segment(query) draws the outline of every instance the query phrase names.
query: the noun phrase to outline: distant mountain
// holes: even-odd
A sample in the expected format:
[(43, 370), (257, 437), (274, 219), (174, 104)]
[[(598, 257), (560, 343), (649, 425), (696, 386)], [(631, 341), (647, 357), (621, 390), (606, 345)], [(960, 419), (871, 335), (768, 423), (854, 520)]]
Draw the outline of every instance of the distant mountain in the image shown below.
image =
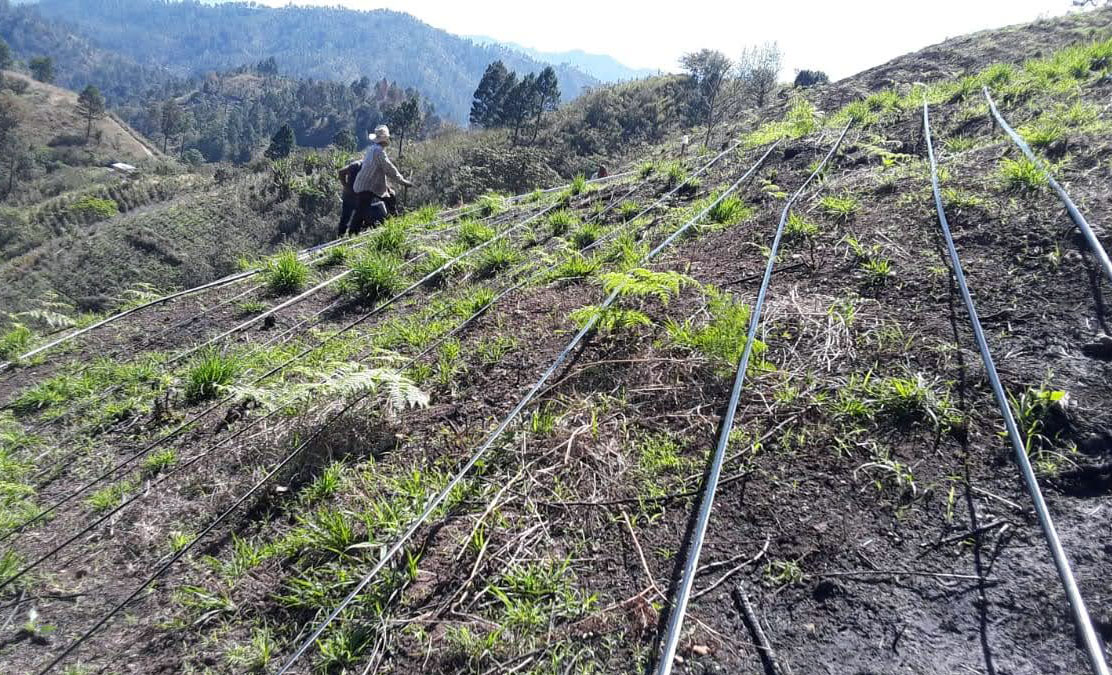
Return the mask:
[[(374, 81), (385, 79), (419, 90), (446, 116), (461, 123), (466, 121), (474, 91), (488, 63), (501, 58), (507, 67), (520, 73), (539, 72), (547, 64), (497, 46), (482, 46), (428, 25), (407, 14), (388, 10), (359, 11), (333, 7), (268, 7), (244, 3), (201, 4), (197, 2), (167, 2), (159, 0), (41, 0), (36, 5), (44, 15), (76, 24), (99, 47), (111, 50), (140, 63), (164, 66), (181, 77), (216, 70), (227, 70), (274, 56), (283, 75), (351, 82), (367, 76)], [(577, 96), (586, 87), (597, 85), (599, 81), (568, 65), (555, 68), (565, 101)]]
[(527, 47), (511, 42), (500, 41), (486, 36), (467, 36), (479, 45), (494, 45), (522, 53), (531, 58), (555, 66), (567, 64), (603, 82), (614, 82), (632, 80), (657, 74), (656, 70), (630, 68), (608, 55), (588, 53), (582, 50), (575, 50), (556, 52), (546, 52)]

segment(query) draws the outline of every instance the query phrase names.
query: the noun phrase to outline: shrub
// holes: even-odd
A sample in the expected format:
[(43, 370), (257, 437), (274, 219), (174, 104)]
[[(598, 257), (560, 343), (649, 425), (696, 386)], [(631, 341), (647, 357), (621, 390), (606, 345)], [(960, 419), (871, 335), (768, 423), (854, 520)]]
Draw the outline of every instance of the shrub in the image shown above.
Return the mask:
[(310, 271), (307, 265), (298, 259), (297, 253), (292, 250), (286, 250), (281, 252), (267, 261), (263, 270), (263, 280), (270, 292), (279, 295), (292, 294), (300, 291), (304, 286), (309, 276)]
[(811, 70), (805, 69), (798, 72), (794, 81), (794, 87), (809, 87), (817, 85), (829, 83), (829, 78), (825, 72), (818, 70)]
[(665, 167), (664, 172), (666, 179), (666, 184), (669, 188), (674, 187), (687, 179), (687, 174), (686, 170), (680, 162), (671, 162)]
[(401, 290), (403, 283), (401, 268), (402, 261), (398, 257), (382, 251), (369, 251), (357, 259), (350, 268), (352, 273), (350, 277), (357, 293), (363, 300), (374, 301), (392, 295)]
[(79, 217), (87, 221), (98, 221), (108, 219), (119, 213), (117, 202), (110, 199), (104, 199), (92, 196), (87, 196), (82, 198), (70, 206), (70, 211)]
[(569, 185), (568, 192), (571, 196), (577, 196), (584, 193), (587, 189), (587, 180), (584, 174), (577, 174)]
[(210, 348), (201, 353), (193, 362), (186, 375), (185, 396), (191, 403), (215, 397), (219, 393), (220, 388), (231, 383), (241, 370), (241, 362), (233, 356), (224, 354), (214, 349)]
[(619, 216), (622, 221), (628, 221), (635, 217), (640, 213), (641, 209), (640, 205), (634, 201), (624, 201), (618, 206), (617, 211)]
[(656, 170), (656, 165), (651, 161), (646, 161), (639, 166), (637, 172), (638, 178), (643, 179), (647, 178), (653, 174)]

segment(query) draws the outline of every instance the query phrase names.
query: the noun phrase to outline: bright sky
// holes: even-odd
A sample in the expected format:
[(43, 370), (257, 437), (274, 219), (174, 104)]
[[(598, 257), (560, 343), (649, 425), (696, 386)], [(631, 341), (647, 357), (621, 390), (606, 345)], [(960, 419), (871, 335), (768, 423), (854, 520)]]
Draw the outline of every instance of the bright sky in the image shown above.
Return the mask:
[[(785, 56), (784, 79), (800, 68), (819, 68), (835, 79), (853, 74), (903, 54), (958, 35), (1064, 13), (1072, 7), (1070, 0), (776, 0), (761, 2), (741, 0), (707, 0), (622, 2), (565, 0), (545, 4), (543, 9), (535, 3), (509, 0), (292, 0), (293, 4), (342, 5), (359, 9), (387, 8), (410, 13), (429, 24), (460, 35), (483, 35), (545, 51), (582, 50), (610, 55), (629, 66), (674, 71), (679, 54), (705, 47), (718, 49), (735, 59), (743, 45), (768, 40), (778, 41)], [(291, 0), (262, 0), (266, 4), (285, 5)]]

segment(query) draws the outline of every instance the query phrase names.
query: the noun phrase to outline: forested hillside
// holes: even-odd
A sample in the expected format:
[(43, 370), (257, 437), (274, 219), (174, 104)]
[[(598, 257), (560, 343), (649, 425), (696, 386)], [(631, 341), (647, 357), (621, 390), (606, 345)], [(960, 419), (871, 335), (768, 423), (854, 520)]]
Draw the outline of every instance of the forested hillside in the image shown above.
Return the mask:
[(111, 105), (138, 100), (152, 90), (163, 87), (175, 79), (167, 70), (158, 66), (159, 61), (144, 60), (143, 65), (112, 50), (93, 45), (65, 16), (47, 19), (32, 5), (14, 5), (8, 0), (0, 0), (0, 38), (7, 42), (15, 58), (26, 61), (36, 57), (49, 56), (53, 61), (57, 84), (70, 89), (79, 90), (89, 83), (96, 83)]
[[(457, 122), (465, 122), (470, 105), (470, 95), (488, 63), (500, 58), (519, 73), (539, 72), (545, 65), (504, 49), (477, 46), (470, 41), (429, 26), (404, 13), (381, 10), (362, 12), (336, 8), (306, 7), (260, 8), (242, 4), (203, 5), (195, 2), (169, 2), (145, 0), (43, 0), (36, 5), (45, 16), (77, 24), (103, 48), (110, 49), (139, 62), (164, 65), (180, 77), (233, 68), (274, 56), (282, 74), (349, 83), (360, 78), (385, 79), (422, 91), (438, 109)], [(570, 67), (556, 69), (566, 101), (577, 96), (586, 87), (598, 81)]]

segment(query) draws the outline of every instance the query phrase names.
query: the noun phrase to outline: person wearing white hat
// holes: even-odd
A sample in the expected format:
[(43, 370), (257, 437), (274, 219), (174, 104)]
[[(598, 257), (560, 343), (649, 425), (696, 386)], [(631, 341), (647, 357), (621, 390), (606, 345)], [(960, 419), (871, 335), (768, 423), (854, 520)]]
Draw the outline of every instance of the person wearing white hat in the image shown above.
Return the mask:
[(387, 125), (378, 125), (369, 136), (371, 143), (366, 152), (363, 163), (353, 185), (358, 200), (357, 227), (353, 227), (355, 233), (367, 226), (376, 226), (385, 220), (387, 213), (396, 215), (397, 211), (395, 193), (389, 182), (392, 180), (407, 186), (413, 185), (399, 171), (386, 154), (385, 147), (389, 144), (390, 134)]

